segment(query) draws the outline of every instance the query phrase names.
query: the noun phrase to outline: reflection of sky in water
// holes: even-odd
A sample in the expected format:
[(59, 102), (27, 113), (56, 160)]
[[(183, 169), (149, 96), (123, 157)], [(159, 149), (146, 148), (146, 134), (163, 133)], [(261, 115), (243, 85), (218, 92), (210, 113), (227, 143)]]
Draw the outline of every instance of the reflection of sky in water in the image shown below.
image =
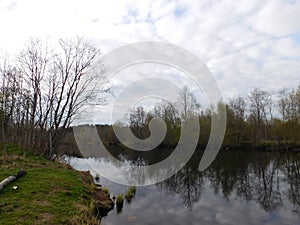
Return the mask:
[(75, 162), (80, 170), (83, 168), (85, 168), (81, 170), (90, 170), (90, 171), (93, 175), (100, 174), (108, 174), (108, 173), (115, 177), (115, 178), (120, 180), (124, 179), (124, 177), (119, 175), (119, 169), (113, 164), (105, 160), (101, 160), (95, 161), (97, 160), (90, 158), (92, 159), (74, 159)]
[[(220, 189), (216, 193), (207, 177), (204, 175), (204, 183), (201, 189), (201, 195), (199, 201), (194, 202), (192, 210), (186, 207), (178, 193), (170, 192), (170, 190), (165, 190), (159, 185), (153, 185), (145, 187), (138, 187), (136, 194), (131, 204), (125, 204), (121, 214), (117, 214), (116, 210), (110, 212), (108, 216), (102, 219), (102, 225), (131, 224), (147, 224), (145, 225), (158, 224), (166, 225), (173, 224), (193, 224), (197, 225), (202, 224), (267, 224), (277, 225), (288, 224), (294, 225), (299, 223), (299, 218), (293, 211), (293, 206), (286, 197), (288, 189), (288, 185), (285, 181), (284, 174), (280, 172), (276, 174), (276, 178), (280, 179), (280, 189), (283, 206), (273, 211), (267, 212), (254, 200), (247, 201), (237, 195), (236, 190), (232, 191), (228, 198), (225, 198)], [(99, 183), (110, 188), (112, 195), (116, 195), (120, 193), (124, 193), (129, 187), (113, 183), (101, 177)], [(96, 162), (90, 159), (88, 164), (84, 159), (71, 159), (70, 164), (75, 168), (81, 170), (90, 170), (93, 175), (97, 174), (89, 167)], [(101, 165), (101, 170), (107, 170), (113, 173), (114, 172), (107, 162)], [(249, 176), (258, 182), (257, 178), (251, 171)]]
[[(130, 178), (134, 180), (139, 179), (139, 174), (135, 175), (134, 175), (130, 172), (132, 172), (128, 166), (131, 162), (124, 159), (123, 161), (125, 166), (119, 165), (118, 164), (119, 168), (115, 163), (110, 162), (108, 159), (101, 158), (93, 159), (95, 158), (83, 159), (73, 158), (69, 158), (69, 164), (70, 164), (75, 168), (81, 170), (89, 170), (94, 176), (97, 174), (101, 174), (104, 178), (106, 174), (110, 176), (105, 178), (107, 178), (111, 177), (121, 183), (126, 184)], [(156, 183), (150, 179), (150, 178), (146, 176), (142, 176), (143, 178), (146, 177), (149, 182)], [(122, 171), (121, 175), (120, 171)]]

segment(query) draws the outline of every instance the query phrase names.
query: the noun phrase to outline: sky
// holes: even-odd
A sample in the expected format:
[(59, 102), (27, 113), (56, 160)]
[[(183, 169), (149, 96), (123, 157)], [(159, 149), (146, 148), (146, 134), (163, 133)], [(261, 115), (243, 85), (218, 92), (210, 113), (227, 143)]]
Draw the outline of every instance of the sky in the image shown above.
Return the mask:
[[(282, 88), (296, 88), (300, 83), (300, 0), (245, 0), (237, 1), (229, 0), (215, 1), (190, 0), (128, 1), (113, 1), (87, 0), (83, 1), (39, 0), (0, 0), (0, 25), (1, 29), (0, 42), (0, 50), (13, 54), (19, 51), (27, 41), (29, 37), (37, 37), (43, 39), (53, 39), (83, 36), (100, 48), (102, 53), (106, 54), (117, 47), (141, 41), (163, 41), (178, 45), (197, 55), (202, 62), (206, 65), (215, 78), (225, 100), (240, 95), (245, 96), (251, 89), (258, 87), (275, 94)], [(152, 76), (164, 76), (168, 79), (172, 79), (179, 84), (190, 84), (189, 78), (184, 78), (184, 74), (171, 68), (150, 66), (131, 72), (122, 71), (111, 83), (122, 89), (130, 80), (134, 80), (152, 68), (151, 72)], [(197, 86), (193, 90), (197, 92)]]

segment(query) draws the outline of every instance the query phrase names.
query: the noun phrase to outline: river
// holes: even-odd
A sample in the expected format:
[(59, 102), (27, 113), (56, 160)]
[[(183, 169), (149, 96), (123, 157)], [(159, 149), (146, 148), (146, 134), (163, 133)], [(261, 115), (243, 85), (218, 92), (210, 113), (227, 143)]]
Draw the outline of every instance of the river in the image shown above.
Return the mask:
[[(289, 224), (293, 225), (300, 224), (300, 153), (272, 152), (244, 151), (236, 151), (234, 152), (221, 152), (209, 168), (202, 172), (198, 171), (198, 165), (201, 158), (201, 153), (194, 154), (188, 164), (170, 178), (159, 183), (147, 186), (140, 186), (136, 187), (136, 193), (131, 202), (125, 202), (121, 211), (115, 209), (102, 219), (101, 224), (106, 225), (132, 224), (147, 225), (155, 224), (166, 225), (199, 224), (203, 225), (230, 224), (247, 225), (268, 224), (277, 225)], [(109, 171), (107, 165), (93, 159), (69, 158), (69, 162), (76, 170), (89, 170), (95, 176), (94, 164), (98, 166), (99, 170)], [(107, 180), (100, 175), (99, 184), (110, 189), (111, 196), (125, 193), (128, 187)]]

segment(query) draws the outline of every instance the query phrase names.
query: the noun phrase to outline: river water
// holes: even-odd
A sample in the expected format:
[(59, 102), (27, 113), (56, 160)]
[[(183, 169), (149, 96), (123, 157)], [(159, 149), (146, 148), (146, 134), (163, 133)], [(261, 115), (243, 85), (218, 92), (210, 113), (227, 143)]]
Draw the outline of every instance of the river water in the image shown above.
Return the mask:
[[(102, 219), (101, 224), (106, 225), (136, 224), (155, 225), (177, 225), (190, 224), (201, 225), (230, 224), (247, 225), (268, 224), (277, 225), (290, 224), (295, 225), (300, 223), (300, 153), (296, 153), (244, 151), (221, 152), (207, 170), (201, 172), (197, 170), (202, 153), (195, 153), (190, 162), (173, 176), (159, 183), (148, 186), (137, 186), (135, 195), (129, 203), (125, 201), (122, 211), (115, 209)], [(69, 158), (69, 162), (75, 169), (84, 171), (89, 170), (96, 177), (94, 166), (98, 165), (99, 171), (110, 171), (108, 166), (94, 159)], [(128, 187), (107, 180), (100, 175), (99, 184), (110, 189), (111, 196), (126, 193)]]

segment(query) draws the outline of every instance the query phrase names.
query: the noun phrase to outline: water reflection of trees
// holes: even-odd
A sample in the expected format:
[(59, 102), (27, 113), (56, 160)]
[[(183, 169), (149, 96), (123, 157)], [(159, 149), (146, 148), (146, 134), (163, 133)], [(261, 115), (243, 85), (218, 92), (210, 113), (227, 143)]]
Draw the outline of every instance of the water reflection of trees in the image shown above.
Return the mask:
[(202, 173), (198, 169), (199, 162), (194, 160), (189, 162), (186, 166), (176, 174), (165, 181), (158, 184), (158, 187), (163, 191), (168, 194), (174, 195), (175, 194), (180, 196), (183, 200), (184, 205), (188, 208), (192, 209), (194, 204), (200, 200), (202, 190), (204, 183), (204, 178)]
[(289, 201), (291, 202), (294, 208), (293, 211), (297, 213), (300, 217), (300, 155), (298, 154), (289, 154), (286, 159), (283, 166), (283, 171), (286, 178), (287, 178), (289, 187), (287, 192)]
[(201, 155), (197, 155), (180, 171), (175, 175), (163, 182), (158, 184), (159, 188), (166, 193), (179, 196), (183, 200), (183, 204), (188, 208), (192, 209), (195, 203), (199, 201), (205, 188), (211, 188), (216, 194), (220, 194), (227, 200), (239, 198), (248, 201), (255, 201), (267, 212), (278, 210), (286, 204), (292, 204), (294, 208), (293, 211), (300, 215), (300, 154), (265, 153), (253, 152), (243, 153), (237, 152), (219, 154), (218, 158), (214, 162), (205, 172), (198, 172), (197, 167)]
[(279, 163), (278, 159), (273, 160), (269, 158), (269, 153), (262, 160), (258, 160), (255, 165), (255, 170), (256, 182), (254, 182), (254, 188), (256, 195), (256, 199), (263, 209), (267, 211), (272, 211), (277, 209), (282, 206), (281, 187), (282, 183), (279, 175), (280, 174)]
[[(213, 163), (206, 171), (202, 172), (198, 171), (198, 166), (202, 155), (202, 151), (196, 151), (189, 163), (182, 168), (179, 172), (163, 182), (157, 185), (160, 190), (170, 195), (175, 195), (180, 197), (187, 208), (192, 209), (196, 203), (200, 200), (202, 194), (207, 187), (212, 190), (217, 194), (221, 194), (224, 198), (228, 200), (236, 198), (247, 201), (253, 201), (260, 205), (261, 208), (268, 212), (275, 211), (285, 206), (292, 207), (292, 210), (300, 215), (300, 153), (260, 152), (251, 151), (247, 152), (221, 152)], [(122, 160), (122, 155), (126, 155), (126, 160), (132, 161), (132, 165), (139, 166), (151, 165), (171, 154), (172, 150), (164, 149), (156, 150), (142, 154), (132, 151), (122, 152), (114, 149), (113, 152), (116, 158)], [(142, 179), (150, 179), (160, 174), (145, 173), (140, 173), (139, 168), (130, 176)]]

